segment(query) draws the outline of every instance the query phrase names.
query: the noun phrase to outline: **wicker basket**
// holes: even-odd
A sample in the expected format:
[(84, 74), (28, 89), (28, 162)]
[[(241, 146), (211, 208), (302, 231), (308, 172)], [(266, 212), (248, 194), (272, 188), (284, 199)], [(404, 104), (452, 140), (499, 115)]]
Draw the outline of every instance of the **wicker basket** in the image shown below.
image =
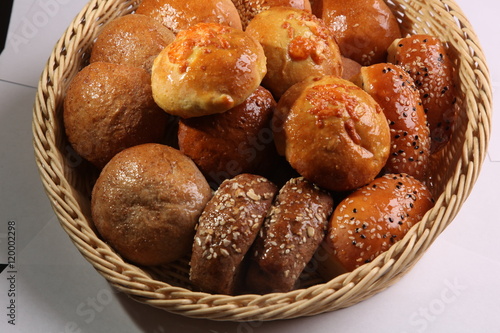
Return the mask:
[(35, 103), (33, 125), (35, 155), (42, 181), (60, 223), (84, 257), (116, 288), (141, 302), (175, 313), (191, 317), (235, 321), (284, 319), (321, 313), (347, 307), (363, 300), (393, 284), (412, 267), (452, 220), (471, 191), (485, 156), (490, 134), (492, 97), (488, 69), (475, 33), (459, 7), (451, 0), (437, 1), (392, 0), (386, 1), (400, 21), (404, 33), (426, 33), (438, 36), (449, 43), (450, 49), (459, 69), (460, 106), (461, 111), (453, 141), (431, 162), (434, 173), (432, 188), (437, 199), (435, 207), (427, 213), (423, 220), (413, 227), (406, 237), (370, 263), (325, 283), (304, 285), (303, 288), (286, 293), (232, 296), (207, 294), (190, 290), (187, 258), (163, 267), (143, 268), (127, 263), (95, 234), (89, 215), (89, 194), (97, 173), (73, 152), (64, 134), (61, 110), (66, 89), (71, 79), (87, 62), (89, 49), (103, 25), (117, 17), (133, 12), (140, 0), (91, 0), (73, 21), (55, 47), (41, 76)]

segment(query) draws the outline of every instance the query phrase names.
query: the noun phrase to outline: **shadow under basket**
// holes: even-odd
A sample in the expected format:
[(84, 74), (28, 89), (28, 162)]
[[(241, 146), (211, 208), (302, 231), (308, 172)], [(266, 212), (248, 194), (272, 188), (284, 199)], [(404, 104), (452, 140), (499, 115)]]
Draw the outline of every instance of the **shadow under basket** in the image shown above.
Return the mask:
[(459, 105), (460, 111), (453, 139), (431, 162), (432, 176), (432, 190), (436, 200), (435, 207), (400, 241), (373, 261), (330, 281), (317, 284), (307, 279), (301, 288), (290, 292), (261, 295), (250, 294), (237, 296), (215, 295), (190, 290), (188, 259), (184, 259), (166, 266), (150, 268), (139, 267), (126, 262), (95, 234), (89, 212), (89, 197), (97, 172), (73, 152), (64, 132), (62, 116), (62, 107), (66, 89), (71, 79), (88, 61), (90, 47), (104, 25), (117, 17), (132, 13), (141, 1), (126, 0), (91, 0), (72, 22), (56, 45), (41, 76), (34, 106), (33, 128), (35, 156), (42, 182), (60, 223), (80, 252), (111, 285), (138, 301), (174, 313), (196, 318), (237, 321), (284, 319), (318, 314), (351, 306), (385, 289), (397, 281), (412, 267), (453, 219), (470, 193), (478, 175), (487, 150), (492, 116), (492, 96), (489, 75), (484, 56), (474, 31), (461, 10), (454, 1), (414, 1), (410, 0), (386, 1), (400, 22), (403, 34), (424, 33), (434, 35), (447, 42), (458, 71)]

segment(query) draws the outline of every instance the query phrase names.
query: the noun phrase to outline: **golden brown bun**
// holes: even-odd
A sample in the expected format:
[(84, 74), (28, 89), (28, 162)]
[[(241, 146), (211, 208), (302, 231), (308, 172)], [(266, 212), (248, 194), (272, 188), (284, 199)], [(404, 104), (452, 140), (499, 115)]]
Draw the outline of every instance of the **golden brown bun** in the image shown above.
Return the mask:
[(290, 179), (281, 189), (250, 252), (250, 263), (246, 279), (249, 292), (265, 293), (274, 292), (287, 292), (294, 289), (301, 273), (314, 254), (325, 235), (328, 218), (333, 209), (333, 200), (330, 195), (302, 177)]
[(173, 261), (187, 254), (190, 250), (195, 232), (195, 226), (202, 211), (212, 194), (211, 189), (201, 173), (190, 159), (175, 149), (165, 145), (155, 144), (144, 144), (127, 149), (116, 155), (104, 168), (93, 189), (91, 204), (93, 221), (100, 235), (124, 258), (140, 265), (158, 265)]
[(249, 22), (255, 15), (272, 7), (292, 7), (298, 9), (304, 10), (311, 11), (311, 5), (309, 0), (232, 0), (236, 7), (239, 13), (242, 23), (243, 27), (245, 30)]
[(333, 32), (343, 55), (365, 66), (386, 61), (387, 49), (394, 39), (402, 37), (399, 26), (396, 18), (383, 0), (315, 0), (312, 9), (313, 14), (323, 19)]
[(373, 97), (379, 104), (388, 120), (391, 133), (391, 147), (390, 156), (384, 168), (384, 173), (406, 173), (420, 180), (424, 180), (429, 160), (430, 150), (430, 142), (429, 129), (419, 93), (412, 78), (401, 67), (391, 64), (382, 63), (361, 68), (361, 72), (355, 82)]
[(237, 29), (242, 29), (241, 21), (237, 10), (231, 0), (202, 0), (198, 1), (180, 0), (142, 0), (135, 13), (150, 16), (171, 30), (176, 34), (198, 23), (204, 22), (207, 23), (209, 22), (227, 25)]
[(351, 59), (342, 56), (342, 62), (343, 68), (341, 77), (347, 80), (351, 80), (359, 74), (362, 66), (357, 62)]
[(173, 32), (150, 17), (136, 14), (130, 14), (113, 20), (105, 26), (97, 38), (92, 48), (90, 62), (106, 62), (128, 65), (143, 68), (150, 73), (154, 59), (160, 52), (164, 48), (176, 38)]
[(101, 169), (115, 154), (126, 148), (143, 143), (160, 141), (163, 135), (168, 117), (154, 102), (151, 89), (150, 76), (146, 71), (140, 68), (110, 63), (95, 62), (82, 69), (71, 82), (67, 91), (64, 103), (64, 120), (65, 130), (69, 141), (77, 153)]
[(203, 291), (216, 293), (235, 294), (241, 287), (244, 270), (242, 262), (259, 231), (277, 190), (276, 186), (263, 177), (249, 174), (241, 174), (233, 178), (224, 181), (206, 206), (199, 220), (192, 252), (190, 278), (194, 285)]
[(399, 65), (410, 74), (420, 92), (424, 109), (430, 126), (431, 142), (431, 153), (435, 153), (444, 147), (451, 138), (457, 115), (456, 90), (454, 79), (453, 65), (448, 55), (445, 45), (436, 37), (425, 35), (415, 35), (395, 40), (390, 46), (388, 52), (388, 62)]
[(279, 153), (285, 156), (293, 168), (305, 178), (329, 190), (344, 191), (355, 189), (373, 180), (382, 169), (388, 158), (390, 147), (390, 134), (387, 120), (379, 105), (364, 91), (351, 82), (334, 76), (311, 77), (293, 86), (286, 92), (278, 103), (273, 119), (275, 131), (275, 142)]
[(273, 7), (268, 10), (261, 12), (250, 21), (246, 31), (262, 44), (267, 60), (267, 73), (262, 83), (263, 86), (270, 90), (277, 100), (292, 85), (299, 82), (312, 75), (342, 75), (342, 62), (339, 48), (324, 23), (309, 12), (289, 7)]
[(194, 161), (211, 184), (218, 184), (225, 179), (231, 178), (240, 173), (256, 173), (271, 153), (275, 152), (274, 147), (272, 131), (270, 127), (270, 123), (276, 104), (270, 92), (259, 86), (244, 102), (226, 112), (202, 117), (198, 117), (180, 120), (178, 134), (180, 150)]
[(327, 234), (316, 258), (320, 268), (320, 272), (327, 281), (339, 274), (352, 270), (364, 264), (372, 261), (380, 254), (386, 251), (396, 242), (403, 238), (410, 228), (422, 219), (425, 214), (434, 204), (430, 192), (421, 182), (406, 174), (386, 174), (347, 196), (336, 208), (329, 221)]
[(154, 99), (160, 107), (168, 113), (185, 118), (200, 116), (224, 112), (243, 102), (260, 84), (266, 72), (266, 59), (261, 45), (245, 32), (223, 25), (212, 23), (199, 23), (179, 33), (174, 41), (164, 49), (154, 61), (152, 73), (152, 86)]

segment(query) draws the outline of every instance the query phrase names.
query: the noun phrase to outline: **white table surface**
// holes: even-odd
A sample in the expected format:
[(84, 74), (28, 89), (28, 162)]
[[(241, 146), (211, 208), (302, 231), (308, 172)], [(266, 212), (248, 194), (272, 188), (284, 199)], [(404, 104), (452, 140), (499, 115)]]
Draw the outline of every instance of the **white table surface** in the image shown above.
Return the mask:
[[(187, 318), (140, 304), (113, 290), (107, 283), (78, 252), (60, 226), (43, 191), (34, 162), (31, 128), (32, 108), (38, 79), (53, 46), (73, 18), (85, 4), (86, 0), (15, 0), (6, 48), (0, 56), (0, 238), (0, 264), (7, 262), (7, 229), (9, 221), (14, 221), (16, 230), (15, 325), (9, 324), (10, 274), (7, 268), (0, 276), (0, 332), (153, 332), (208, 332), (212, 333), (269, 332), (449, 332), (500, 332), (500, 265), (499, 254), (500, 218), (497, 211), (500, 183), (500, 140), (499, 115), (494, 113), (489, 151), (474, 189), (453, 223), (446, 229), (412, 270), (393, 286), (369, 299), (349, 308), (308, 318), (271, 322), (241, 323), (217, 322)], [(498, 20), (500, 5), (497, 0), (456, 0), (474, 26), (488, 59), (495, 97), (500, 98), (500, 49), (499, 45), (500, 27)]]

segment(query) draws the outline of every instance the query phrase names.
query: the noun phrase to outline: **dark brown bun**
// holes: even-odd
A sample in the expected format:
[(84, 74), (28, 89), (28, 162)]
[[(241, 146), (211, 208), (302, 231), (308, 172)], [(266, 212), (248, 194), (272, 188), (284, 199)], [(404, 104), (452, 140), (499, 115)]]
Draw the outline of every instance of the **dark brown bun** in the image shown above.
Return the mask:
[(240, 15), (241, 20), (243, 28), (245, 29), (251, 19), (256, 15), (261, 12), (269, 9), (272, 7), (290, 7), (303, 10), (311, 11), (311, 6), (309, 0), (232, 0), (236, 7)]
[(249, 292), (265, 293), (274, 292), (287, 292), (294, 289), (301, 273), (311, 259), (325, 235), (328, 218), (333, 209), (333, 199), (329, 194), (310, 182), (301, 177), (291, 179), (281, 189), (249, 254), (250, 263), (246, 279)]
[(413, 79), (399, 66), (391, 64), (381, 63), (361, 68), (360, 74), (354, 81), (373, 97), (381, 107), (388, 120), (391, 133), (391, 149), (389, 158), (383, 170), (384, 173), (406, 173), (420, 180), (424, 180), (429, 161), (430, 149), (430, 143), (429, 128), (426, 115), (423, 108), (419, 92), (414, 83)]
[(427, 211), (433, 207), (434, 203), (431, 194), (424, 184), (409, 175), (403, 174), (386, 174), (347, 196), (336, 208), (329, 221), (327, 234), (316, 256), (320, 272), (324, 278), (328, 280), (347, 271), (351, 271), (364, 264), (372, 261), (380, 254), (388, 250), (393, 244), (402, 239), (412, 226), (421, 220)]
[(351, 59), (342, 56), (342, 64), (343, 68), (342, 73), (342, 78), (343, 78), (347, 80), (351, 80), (359, 74), (362, 66), (357, 62)]
[(276, 146), (279, 153), (284, 155), (293, 168), (305, 178), (328, 190), (339, 191), (353, 190), (373, 180), (380, 172), (388, 159), (390, 148), (390, 134), (387, 120), (379, 105), (363, 90), (351, 82), (334, 76), (311, 77), (291, 87), (279, 101), (273, 119)]
[(431, 153), (435, 153), (444, 147), (452, 135), (457, 115), (457, 94), (454, 78), (454, 66), (448, 54), (445, 44), (435, 37), (427, 35), (415, 35), (395, 40), (388, 49), (388, 62), (398, 65), (408, 72), (413, 79), (419, 91), (430, 128), (431, 142)]
[(179, 123), (178, 138), (180, 150), (194, 161), (211, 184), (218, 184), (225, 179), (231, 178), (240, 173), (256, 173), (263, 170), (262, 166), (268, 164), (266, 160), (271, 158), (271, 154), (275, 153), (272, 131), (270, 125), (271, 120), (276, 104), (271, 93), (264, 88), (258, 87), (245, 101), (226, 112), (207, 116), (181, 119)]
[(243, 31), (219, 24), (213, 23), (199, 23), (179, 33), (174, 41), (165, 48), (154, 61), (151, 79), (154, 99), (161, 108), (170, 114), (185, 118), (201, 116), (224, 112), (243, 102), (260, 84), (266, 72), (266, 59), (261, 45), (253, 38)]
[(150, 142), (159, 142), (163, 136), (168, 117), (153, 101), (150, 79), (150, 74), (141, 68), (109, 63), (95, 62), (82, 69), (72, 80), (66, 93), (64, 104), (64, 120), (65, 130), (69, 141), (77, 153), (101, 169), (115, 154), (124, 149), (139, 144)]
[(161, 50), (171, 43), (175, 37), (172, 31), (150, 17), (137, 14), (130, 14), (113, 20), (103, 28), (92, 47), (90, 62), (107, 62), (128, 65), (142, 68), (150, 72), (154, 60)]
[(241, 30), (242, 26), (239, 14), (231, 0), (202, 0), (198, 1), (178, 0), (142, 0), (135, 13), (150, 16), (171, 30), (176, 34), (198, 23), (216, 23), (226, 25)]
[(257, 236), (268, 210), (277, 191), (276, 186), (263, 177), (249, 174), (241, 174), (233, 178), (224, 181), (206, 206), (199, 220), (192, 252), (190, 278), (193, 284), (203, 291), (215, 293), (234, 294), (241, 288), (244, 271), (243, 259)]
[(312, 9), (313, 14), (323, 19), (330, 28), (335, 36), (343, 56), (352, 59), (364, 66), (386, 61), (387, 49), (394, 39), (402, 37), (397, 19), (383, 0), (315, 0)]
[(342, 75), (342, 62), (339, 48), (329, 30), (323, 22), (309, 12), (289, 7), (273, 7), (256, 15), (247, 26), (246, 32), (258, 40), (263, 47), (267, 62), (267, 73), (263, 80), (262, 85), (271, 91), (277, 100), (288, 88), (310, 76), (331, 75)]
[(195, 232), (195, 226), (201, 213), (212, 194), (210, 187), (201, 173), (190, 159), (175, 149), (165, 145), (155, 144), (145, 144), (126, 149), (115, 156), (102, 171), (93, 189), (91, 203), (92, 217), (96, 228), (105, 241), (125, 259), (140, 265), (158, 265), (173, 261), (189, 253)]

